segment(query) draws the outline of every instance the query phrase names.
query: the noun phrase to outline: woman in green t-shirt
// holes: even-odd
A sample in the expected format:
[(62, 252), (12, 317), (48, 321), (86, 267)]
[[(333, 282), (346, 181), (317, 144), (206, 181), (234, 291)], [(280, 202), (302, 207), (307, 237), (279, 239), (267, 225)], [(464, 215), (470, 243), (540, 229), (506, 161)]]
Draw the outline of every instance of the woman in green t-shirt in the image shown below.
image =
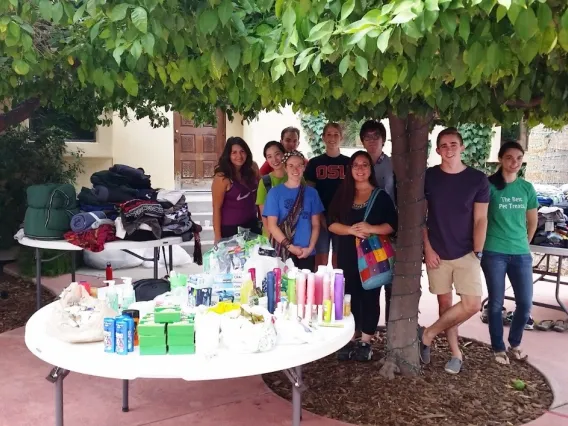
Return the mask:
[(259, 182), (257, 193), (256, 204), (259, 208), (263, 224), (263, 235), (268, 236), (267, 225), (267, 219), (263, 215), (264, 206), (268, 191), (272, 188), (286, 181), (287, 179), (283, 158), (285, 151), (283, 146), (280, 142), (274, 141), (270, 141), (265, 146), (263, 150), (263, 155), (273, 171), (266, 175), (262, 176)]
[(533, 289), (532, 258), (529, 245), (536, 231), (538, 202), (534, 186), (518, 176), (523, 161), (524, 151), (519, 143), (511, 141), (502, 145), (498, 154), (500, 166), (496, 173), (489, 177), (490, 187), (490, 197), (487, 233), (481, 264), (486, 280), (488, 292), (488, 318), (491, 343), (497, 363), (510, 364), (503, 338), (502, 310), (505, 290), (505, 277), (508, 276), (514, 291), (516, 306), (509, 332), (509, 355), (521, 361), (526, 358), (520, 347), (524, 328), (529, 319), (532, 306)]

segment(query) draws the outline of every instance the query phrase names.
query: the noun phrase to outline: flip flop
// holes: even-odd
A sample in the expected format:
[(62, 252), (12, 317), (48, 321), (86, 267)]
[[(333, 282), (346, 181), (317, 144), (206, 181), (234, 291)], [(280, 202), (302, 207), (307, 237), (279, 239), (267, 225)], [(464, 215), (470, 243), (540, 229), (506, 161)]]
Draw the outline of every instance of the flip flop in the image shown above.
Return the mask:
[(555, 321), (553, 320), (542, 320), (544, 321), (535, 322), (534, 328), (537, 330), (542, 331), (548, 331), (552, 329), (555, 325)]
[(494, 355), (495, 362), (502, 365), (509, 365), (510, 363), (509, 359), (506, 352), (495, 352)]
[(525, 361), (528, 357), (527, 355), (523, 353), (521, 349), (519, 347), (513, 348), (512, 347), (509, 349), (509, 353), (513, 359), (520, 361)]
[(553, 330), (557, 332), (565, 332), (567, 329), (568, 331), (568, 322), (564, 320), (557, 320), (553, 327)]

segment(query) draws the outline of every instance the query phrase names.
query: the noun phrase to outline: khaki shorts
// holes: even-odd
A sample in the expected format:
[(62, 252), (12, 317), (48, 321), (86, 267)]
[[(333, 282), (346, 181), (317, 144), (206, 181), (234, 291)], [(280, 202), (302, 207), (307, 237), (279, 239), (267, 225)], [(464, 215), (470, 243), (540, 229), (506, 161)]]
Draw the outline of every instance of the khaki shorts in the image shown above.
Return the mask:
[(433, 269), (427, 268), (430, 292), (437, 295), (447, 294), (453, 292), (452, 283), (458, 295), (475, 296), (482, 296), (481, 268), (479, 258), (472, 252), (462, 257), (452, 260), (441, 260), (438, 268)]

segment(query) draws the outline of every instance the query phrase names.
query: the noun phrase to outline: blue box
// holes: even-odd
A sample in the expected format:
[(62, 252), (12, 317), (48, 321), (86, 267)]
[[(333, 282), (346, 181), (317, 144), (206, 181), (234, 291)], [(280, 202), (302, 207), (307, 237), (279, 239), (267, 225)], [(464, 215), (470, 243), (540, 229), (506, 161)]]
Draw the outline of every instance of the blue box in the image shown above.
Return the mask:
[(129, 326), (128, 321), (121, 317), (117, 317), (115, 321), (115, 352), (120, 355), (128, 355), (128, 336)]
[(104, 318), (103, 329), (103, 334), (104, 352), (111, 353), (115, 352), (115, 318)]
[(135, 324), (133, 318), (127, 315), (124, 315), (120, 317), (126, 322), (128, 326), (127, 333), (127, 348), (128, 352), (133, 352), (134, 350), (134, 340)]

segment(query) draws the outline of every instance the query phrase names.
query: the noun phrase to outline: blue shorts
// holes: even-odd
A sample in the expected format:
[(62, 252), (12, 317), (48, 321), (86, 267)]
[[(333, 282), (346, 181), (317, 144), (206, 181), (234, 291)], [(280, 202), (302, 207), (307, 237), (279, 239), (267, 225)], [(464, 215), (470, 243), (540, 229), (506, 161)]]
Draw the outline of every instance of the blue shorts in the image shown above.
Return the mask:
[(338, 237), (334, 234), (329, 231), (325, 225), (320, 228), (320, 233), (315, 247), (316, 255), (324, 254), (328, 254), (330, 250), (330, 246), (333, 247), (333, 252), (336, 252), (336, 248), (338, 247)]

